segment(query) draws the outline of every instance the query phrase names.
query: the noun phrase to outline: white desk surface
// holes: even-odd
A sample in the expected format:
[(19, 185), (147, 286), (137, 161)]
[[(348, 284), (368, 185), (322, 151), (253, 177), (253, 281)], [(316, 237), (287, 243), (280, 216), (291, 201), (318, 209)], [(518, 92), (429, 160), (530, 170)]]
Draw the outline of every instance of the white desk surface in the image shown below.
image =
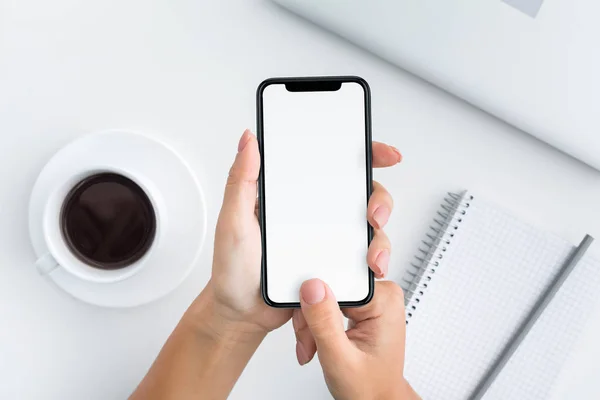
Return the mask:
[[(28, 197), (38, 172), (55, 151), (76, 137), (104, 128), (134, 128), (165, 139), (187, 158), (199, 176), (208, 198), (209, 231), (213, 231), (222, 196), (222, 187), (242, 129), (255, 126), (255, 86), (265, 78), (284, 75), (357, 74), (367, 79), (372, 87), (374, 139), (394, 144), (406, 155), (403, 164), (393, 169), (375, 172), (375, 177), (389, 188), (397, 205), (387, 231), (395, 245), (390, 278), (399, 280), (445, 191), (468, 188), (506, 207), (518, 215), (577, 243), (586, 232), (600, 236), (600, 173), (390, 65), (306, 23), (266, 1), (134, 0), (83, 2), (76, 0), (0, 0), (0, 132), (3, 150), (0, 165), (0, 399), (123, 399), (134, 389), (182, 313), (209, 278), (213, 238), (210, 234), (201, 258), (189, 279), (168, 297), (137, 309), (116, 310), (93, 307), (70, 298), (37, 274), (27, 232)], [(295, 363), (293, 330), (289, 324), (266, 339), (232, 392), (232, 399), (316, 399), (329, 397), (316, 361), (302, 369)], [(577, 346), (556, 387), (555, 398), (599, 399), (600, 385), (596, 372), (600, 366), (600, 308)]]

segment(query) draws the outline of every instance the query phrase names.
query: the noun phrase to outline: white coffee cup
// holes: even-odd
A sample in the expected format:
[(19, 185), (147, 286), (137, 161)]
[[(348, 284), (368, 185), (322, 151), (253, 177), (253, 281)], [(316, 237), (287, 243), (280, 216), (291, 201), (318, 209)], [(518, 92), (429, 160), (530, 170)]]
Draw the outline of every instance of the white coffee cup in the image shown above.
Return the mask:
[[(125, 169), (107, 162), (107, 164), (92, 167), (88, 166), (82, 169), (74, 166), (72, 174), (68, 174), (60, 182), (56, 182), (55, 188), (49, 196), (43, 209), (42, 222), (43, 235), (47, 251), (38, 258), (35, 264), (41, 274), (49, 274), (59, 268), (63, 269), (81, 279), (92, 282), (107, 283), (121, 281), (134, 275), (144, 268), (146, 262), (161, 244), (161, 239), (166, 221), (166, 210), (160, 193), (150, 180), (139, 172)], [(102, 269), (89, 265), (76, 256), (69, 247), (63, 235), (61, 227), (61, 211), (68, 195), (75, 186), (86, 178), (103, 173), (114, 173), (125, 177), (136, 183), (146, 194), (153, 208), (155, 216), (155, 231), (152, 244), (141, 258), (129, 265), (118, 269)]]

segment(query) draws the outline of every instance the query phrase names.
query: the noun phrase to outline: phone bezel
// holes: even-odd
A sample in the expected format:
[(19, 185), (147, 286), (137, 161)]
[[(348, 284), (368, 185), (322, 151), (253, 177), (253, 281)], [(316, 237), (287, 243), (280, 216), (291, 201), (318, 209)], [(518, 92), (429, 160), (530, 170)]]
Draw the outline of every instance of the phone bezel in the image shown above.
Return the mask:
[[(262, 249), (261, 266), (261, 293), (266, 305), (277, 308), (300, 308), (300, 302), (274, 302), (269, 298), (267, 288), (267, 247), (265, 231), (266, 227), (266, 221), (265, 210), (266, 206), (265, 189), (265, 183), (263, 171), (264, 162), (263, 141), (263, 93), (266, 87), (275, 84), (288, 84), (299, 85), (305, 89), (289, 91), (322, 91), (339, 84), (350, 82), (357, 83), (363, 88), (365, 99), (365, 136), (366, 168), (366, 192), (367, 203), (373, 191), (372, 174), (372, 145), (371, 122), (371, 97), (369, 84), (362, 78), (357, 76), (321, 76), (317, 77), (284, 77), (267, 79), (258, 86), (257, 93), (257, 137), (259, 146), (261, 165), (258, 183), (258, 201), (259, 205), (258, 216), (261, 232), (261, 245)], [(356, 307), (365, 305), (371, 301), (375, 290), (374, 274), (365, 261), (365, 267), (368, 268), (369, 292), (364, 299), (356, 301), (338, 301), (339, 307)], [(367, 227), (367, 240), (369, 245), (373, 238), (373, 227), (365, 220)]]

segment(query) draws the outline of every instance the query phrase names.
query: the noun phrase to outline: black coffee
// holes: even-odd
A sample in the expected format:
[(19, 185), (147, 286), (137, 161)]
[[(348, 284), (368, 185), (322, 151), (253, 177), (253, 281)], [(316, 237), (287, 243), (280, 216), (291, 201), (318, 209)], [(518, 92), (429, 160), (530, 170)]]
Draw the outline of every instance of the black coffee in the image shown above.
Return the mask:
[(83, 262), (93, 267), (107, 270), (123, 268), (140, 259), (148, 250), (152, 244), (156, 230), (156, 219), (153, 207), (146, 193), (134, 182), (128, 178), (114, 173), (102, 173), (87, 178), (76, 185), (67, 195), (62, 209), (60, 218), (63, 237), (71, 251)]

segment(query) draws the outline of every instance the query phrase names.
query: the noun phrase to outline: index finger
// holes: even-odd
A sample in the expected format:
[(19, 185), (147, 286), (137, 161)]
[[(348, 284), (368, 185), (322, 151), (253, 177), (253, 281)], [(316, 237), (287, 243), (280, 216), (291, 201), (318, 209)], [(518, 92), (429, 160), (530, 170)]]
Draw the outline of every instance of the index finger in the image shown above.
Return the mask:
[(392, 146), (380, 142), (372, 141), (372, 163), (374, 168), (378, 168), (389, 167), (394, 165), (398, 163), (402, 160), (402, 156), (398, 149)]

